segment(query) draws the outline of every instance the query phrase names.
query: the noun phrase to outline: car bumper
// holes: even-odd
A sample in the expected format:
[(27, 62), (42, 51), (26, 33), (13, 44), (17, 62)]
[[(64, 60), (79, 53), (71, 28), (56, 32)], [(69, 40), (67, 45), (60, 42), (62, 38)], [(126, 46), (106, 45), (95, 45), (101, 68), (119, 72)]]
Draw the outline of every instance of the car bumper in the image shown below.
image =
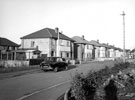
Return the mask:
[(52, 70), (53, 68), (49, 66), (42, 66), (41, 69), (44, 70)]

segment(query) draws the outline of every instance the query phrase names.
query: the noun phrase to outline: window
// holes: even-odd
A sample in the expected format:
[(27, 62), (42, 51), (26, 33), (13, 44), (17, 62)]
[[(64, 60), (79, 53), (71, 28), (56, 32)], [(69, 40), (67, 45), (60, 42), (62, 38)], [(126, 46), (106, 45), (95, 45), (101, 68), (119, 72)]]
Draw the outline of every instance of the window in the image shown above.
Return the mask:
[(52, 39), (51, 43), (52, 45), (56, 45), (56, 43), (55, 39)]
[(64, 46), (64, 40), (60, 40), (60, 45), (63, 46)]
[(70, 44), (70, 41), (67, 41), (67, 45), (69, 48)]
[(69, 53), (67, 53), (67, 59), (69, 57)]
[(31, 41), (31, 47), (34, 47), (35, 43), (34, 41)]
[(51, 55), (53, 58), (54, 54), (54, 51), (51, 51)]

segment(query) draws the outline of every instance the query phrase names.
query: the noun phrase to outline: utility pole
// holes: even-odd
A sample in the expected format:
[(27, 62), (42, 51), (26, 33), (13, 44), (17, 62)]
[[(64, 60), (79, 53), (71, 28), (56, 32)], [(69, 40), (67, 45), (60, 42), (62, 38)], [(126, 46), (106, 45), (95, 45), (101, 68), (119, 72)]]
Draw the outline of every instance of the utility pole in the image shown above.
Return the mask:
[(125, 62), (125, 15), (126, 15), (124, 11), (123, 12), (121, 15), (123, 16), (123, 62)]

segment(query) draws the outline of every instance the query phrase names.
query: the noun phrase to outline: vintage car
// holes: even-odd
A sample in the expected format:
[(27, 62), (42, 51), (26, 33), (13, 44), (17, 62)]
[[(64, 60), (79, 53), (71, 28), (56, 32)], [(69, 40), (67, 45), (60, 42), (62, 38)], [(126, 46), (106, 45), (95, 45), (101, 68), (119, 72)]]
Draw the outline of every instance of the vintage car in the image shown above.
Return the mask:
[(40, 68), (45, 71), (48, 70), (52, 70), (56, 72), (58, 72), (58, 71), (63, 69), (67, 70), (68, 68), (68, 63), (66, 63), (65, 59), (60, 57), (47, 57), (44, 61), (40, 63)]

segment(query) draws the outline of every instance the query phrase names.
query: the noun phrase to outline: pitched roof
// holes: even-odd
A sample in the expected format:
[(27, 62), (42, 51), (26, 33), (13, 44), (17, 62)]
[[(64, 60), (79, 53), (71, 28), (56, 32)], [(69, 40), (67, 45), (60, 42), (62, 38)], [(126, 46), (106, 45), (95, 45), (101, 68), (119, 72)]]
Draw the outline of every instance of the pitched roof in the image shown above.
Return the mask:
[(108, 45), (108, 48), (112, 49), (116, 49), (116, 47), (112, 45)]
[(13, 42), (8, 39), (0, 37), (0, 46), (13, 46), (18, 47), (19, 45)]
[(118, 47), (115, 47), (115, 50), (123, 51), (124, 50)]
[[(58, 38), (58, 34), (56, 33), (54, 29), (47, 28), (43, 28), (45, 29), (42, 29), (33, 33), (29, 34), (25, 36), (21, 37), (21, 39), (28, 39), (41, 38), (53, 38), (57, 39)], [(60, 40), (61, 39), (73, 41), (72, 39), (65, 35), (61, 33), (59, 35)]]
[(89, 43), (96, 46), (101, 46), (100, 43), (96, 42), (98, 41), (93, 40), (92, 39)]
[(91, 44), (89, 42), (81, 37), (77, 36), (75, 36), (71, 38), (76, 42), (74, 43), (83, 44)]
[(135, 52), (135, 48), (133, 49), (132, 50), (131, 52)]

